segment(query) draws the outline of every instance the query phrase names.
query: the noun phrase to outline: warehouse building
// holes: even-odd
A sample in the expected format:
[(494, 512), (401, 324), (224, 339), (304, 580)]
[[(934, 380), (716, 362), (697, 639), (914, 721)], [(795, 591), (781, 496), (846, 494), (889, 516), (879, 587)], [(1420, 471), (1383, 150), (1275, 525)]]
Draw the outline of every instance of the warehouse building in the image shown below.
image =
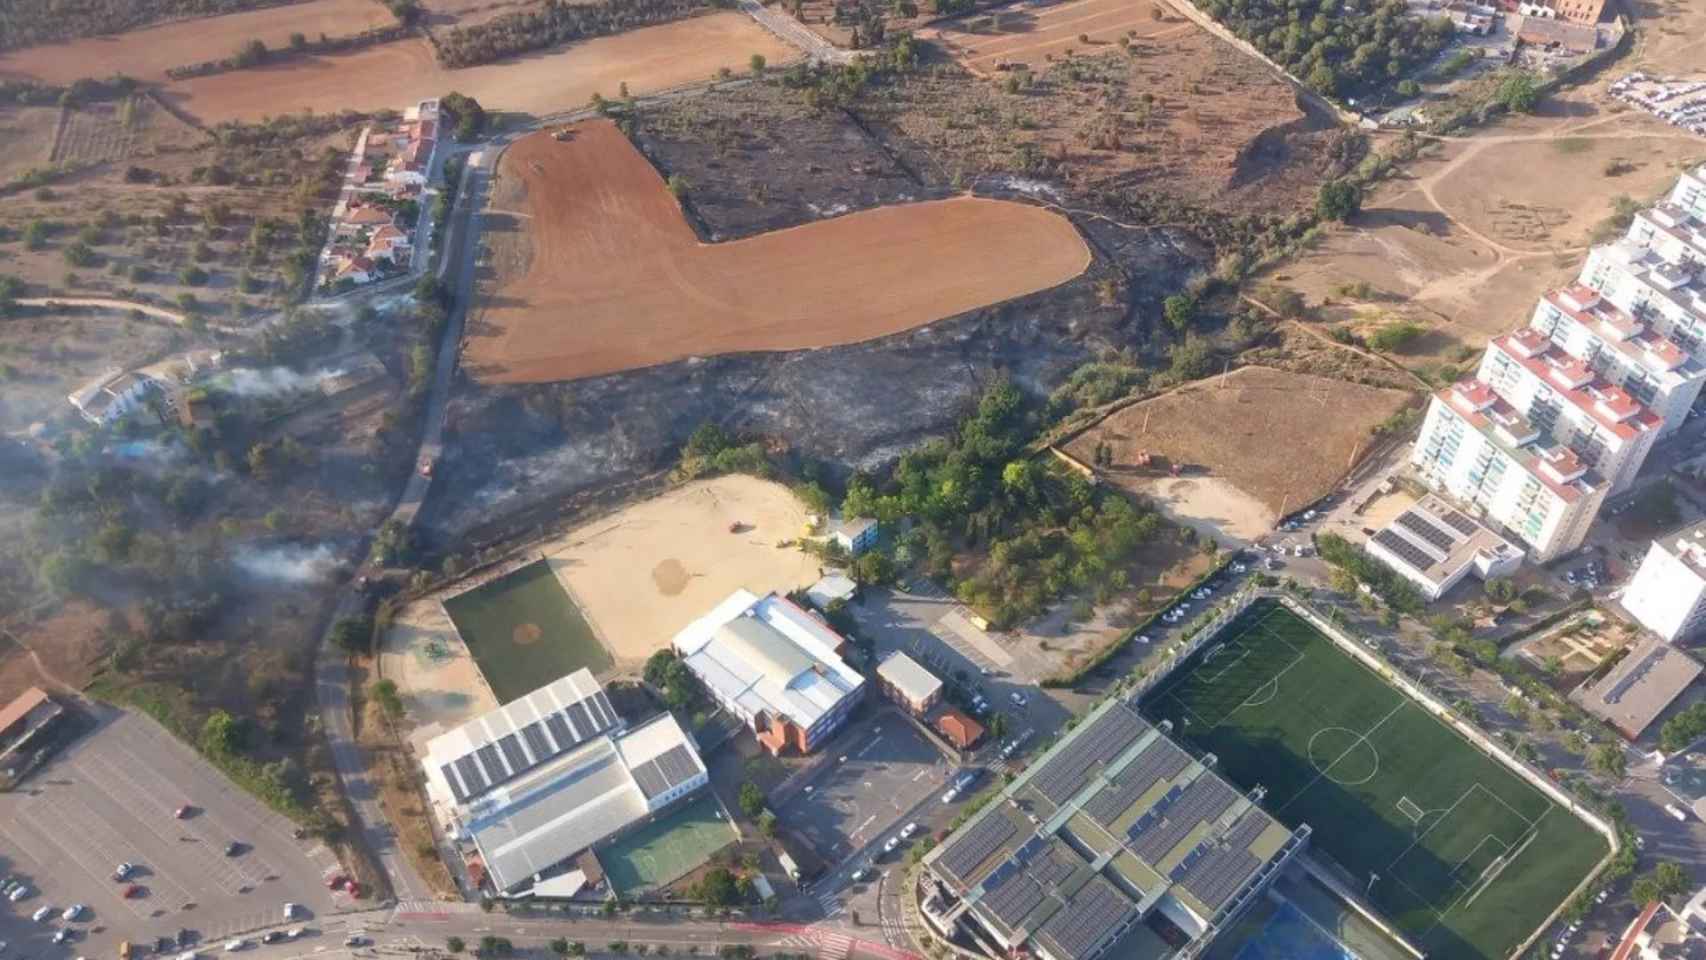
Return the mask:
[(424, 761), (430, 799), (450, 835), (473, 842), (492, 885), (500, 892), (516, 892), (575, 855), (646, 821), (708, 783), (707, 771), (690, 736), (669, 713), (631, 728), (618, 716), (590, 671), (582, 669), (429, 741)]
[(760, 743), (774, 755), (790, 749), (809, 754), (840, 728), (865, 694), (865, 678), (842, 659), (847, 641), (824, 623), (782, 595), (772, 593), (762, 598), (740, 589), (673, 637), (673, 648), (714, 699), (753, 730)]

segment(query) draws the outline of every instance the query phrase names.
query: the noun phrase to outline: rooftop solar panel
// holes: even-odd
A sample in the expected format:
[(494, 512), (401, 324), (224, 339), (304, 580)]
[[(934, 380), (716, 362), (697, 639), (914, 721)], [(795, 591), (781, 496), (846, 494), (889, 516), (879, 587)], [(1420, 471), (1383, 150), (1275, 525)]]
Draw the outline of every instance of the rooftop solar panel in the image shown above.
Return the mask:
[(1154, 864), (1161, 860), (1193, 830), (1201, 824), (1219, 817), (1238, 798), (1238, 792), (1212, 774), (1205, 774), (1193, 782), (1176, 801), (1166, 809), (1162, 822), (1143, 832), (1132, 842), (1132, 851), (1147, 863)]
[(454, 765), (460, 775), (464, 785), (471, 795), (475, 795), (487, 789), (489, 784), (472, 755), (466, 755), (454, 761)]
[(1414, 511), (1406, 511), (1396, 518), (1397, 523), (1414, 533), (1424, 541), (1442, 552), (1449, 553), (1458, 538), (1437, 526), (1423, 515)]
[(1479, 531), (1479, 525), (1458, 510), (1451, 510), (1444, 514), (1442, 520), (1462, 534), (1465, 538), (1473, 536)]
[(1054, 841), (1044, 855), (1036, 858), (1029, 863), (1027, 870), (1029, 876), (1046, 887), (1057, 887), (1071, 876), (1079, 867), (1087, 864), (1062, 842)]
[(1105, 879), (1097, 877), (1084, 887), (1065, 908), (1055, 913), (1037, 935), (1053, 945), (1053, 953), (1068, 960), (1085, 957), (1117, 933), (1136, 913), (1136, 906)]
[(619, 719), (604, 691), (601, 689), (596, 691), (590, 700), (596, 707), (601, 719), (599, 730), (604, 730), (616, 725)]
[(503, 737), (498, 741), (498, 745), (509, 765), (512, 772), (519, 772), (529, 768), (533, 765), (522, 748), (516, 735), (512, 734)]
[(458, 803), (467, 800), (467, 794), (452, 766), (447, 764), (440, 767), (441, 774), (453, 793)]
[(1419, 570), (1425, 571), (1435, 565), (1436, 559), (1427, 554), (1414, 544), (1389, 529), (1383, 529), (1374, 534), (1374, 541), (1386, 548), (1405, 562)]
[(1083, 807), (1084, 811), (1104, 827), (1108, 827), (1159, 781), (1177, 776), (1190, 762), (1189, 755), (1166, 738), (1157, 738), (1140, 754), (1121, 770), (1112, 784), (1091, 796)]
[(574, 735), (561, 713), (554, 713), (547, 716), (543, 721), (555, 742), (558, 752), (567, 749), (575, 743)]
[(659, 771), (655, 759), (632, 769), (632, 773), (637, 784), (648, 799), (658, 796), (665, 792), (670, 785)]
[(536, 722), (523, 727), (520, 732), (529, 749), (538, 762), (542, 762), (547, 758), (555, 756), (558, 751), (546, 735), (541, 724)]
[(578, 743), (591, 737), (597, 731), (597, 725), (592, 716), (586, 703), (582, 701), (567, 705), (565, 712), (572, 727), (571, 739), (573, 743)]
[(1017, 832), (1017, 827), (997, 810), (983, 817), (954, 839), (937, 862), (944, 871), (963, 886), (969, 886), (969, 881), (975, 870)]
[(1090, 770), (1115, 758), (1148, 729), (1148, 724), (1122, 704), (1116, 704), (1091, 723), (1089, 727), (1046, 763), (1031, 781), (1031, 785), (1053, 804), (1060, 805), (1084, 787)]
[(495, 784), (508, 778), (510, 774), (500, 758), (496, 747), (490, 743), (478, 748), (474, 753), (486, 775), (488, 781)]
[(685, 745), (677, 745), (659, 756), (653, 761), (670, 788), (680, 785), (698, 774), (698, 769)]
[(1010, 929), (1016, 928), (1028, 914), (1041, 904), (1045, 895), (1043, 888), (1023, 872), (1014, 871), (999, 887), (988, 891), (981, 901), (993, 915)]

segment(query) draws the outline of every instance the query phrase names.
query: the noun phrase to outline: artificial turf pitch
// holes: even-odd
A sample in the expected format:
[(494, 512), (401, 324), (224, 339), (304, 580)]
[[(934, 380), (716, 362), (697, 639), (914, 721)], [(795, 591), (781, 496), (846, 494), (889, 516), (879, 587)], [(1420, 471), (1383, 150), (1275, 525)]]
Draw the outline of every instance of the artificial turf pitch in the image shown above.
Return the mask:
[(739, 839), (732, 825), (721, 817), (716, 798), (708, 790), (697, 799), (653, 822), (619, 839), (596, 855), (617, 893), (623, 897), (657, 889), (683, 877), (708, 861), (711, 855)]
[(500, 705), (508, 703), (585, 666), (596, 674), (608, 669), (613, 661), (547, 561), (541, 559), (443, 602), (444, 607)]
[(1487, 755), (1278, 602), (1260, 600), (1146, 698), (1143, 708), (1155, 718), (1173, 721), (1174, 734), (1219, 757), (1219, 770), (1245, 788), (1265, 787), (1263, 806), (1289, 825), (1310, 824), (1312, 846), (1346, 869), (1374, 906), (1431, 956), (1503, 958), (1535, 930), (1609, 849), (1605, 839), (1542, 792)]

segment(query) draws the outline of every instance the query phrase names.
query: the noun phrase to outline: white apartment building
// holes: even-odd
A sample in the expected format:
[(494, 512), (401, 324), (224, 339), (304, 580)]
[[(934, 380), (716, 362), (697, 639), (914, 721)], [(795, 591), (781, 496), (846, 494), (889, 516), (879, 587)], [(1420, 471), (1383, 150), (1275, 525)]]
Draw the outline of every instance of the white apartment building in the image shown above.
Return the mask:
[(1580, 276), (1582, 282), (1599, 293), (1604, 300), (1627, 312), (1657, 334), (1674, 343), (1692, 356), (1699, 357), (1706, 342), (1706, 288), (1697, 277), (1698, 265), (1688, 262), (1670, 263), (1654, 250), (1626, 237), (1614, 243), (1591, 249)]
[(1693, 634), (1706, 624), (1706, 520), (1655, 540), (1620, 600), (1626, 610), (1641, 624), (1667, 641), (1674, 642)]
[(1664, 421), (1658, 434), (1661, 439), (1681, 427), (1706, 382), (1706, 366), (1672, 341), (1648, 328), (1647, 324), (1601, 297), (1597, 290), (1578, 284), (1544, 294), (1531, 318), (1530, 327), (1543, 333), (1561, 350), (1585, 362), (1601, 376), (1629, 393)]
[(1490, 341), (1477, 376), (1544, 435), (1570, 448), (1583, 462), (1607, 481), (1609, 496), (1628, 489), (1659, 434), (1662, 421), (1626, 391), (1599, 377), (1587, 363), (1558, 348), (1539, 330), (1526, 328)]
[(1706, 163), (1682, 174), (1668, 198), (1667, 202), (1680, 208), (1698, 219), (1706, 220)]
[(1469, 378), (1435, 394), (1411, 457), (1424, 483), (1484, 518), (1496, 522), (1525, 544), (1536, 562), (1547, 562), (1580, 546), (1610, 486), (1567, 447), (1548, 438), (1484, 381)]

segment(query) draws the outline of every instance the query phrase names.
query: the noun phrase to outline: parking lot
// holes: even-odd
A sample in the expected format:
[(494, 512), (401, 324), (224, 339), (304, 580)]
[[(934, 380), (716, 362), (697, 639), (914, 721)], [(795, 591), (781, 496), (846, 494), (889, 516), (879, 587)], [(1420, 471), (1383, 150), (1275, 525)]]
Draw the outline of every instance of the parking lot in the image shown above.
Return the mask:
[[(0, 936), (29, 958), (115, 953), (119, 939), (152, 943), (156, 937), (190, 928), (207, 941), (217, 941), (232, 933), (280, 923), (285, 901), (300, 904), (303, 924), (355, 905), (343, 894), (326, 889), (325, 878), (338, 869), (335, 855), (320, 842), (293, 838), (293, 825), (236, 787), (150, 719), (140, 714), (100, 709), (99, 725), (13, 793), (0, 795), (0, 869), (28, 884), (32, 894), (0, 911)], [(75, 924), (62, 923), (56, 914), (72, 903), (86, 904), (85, 915)], [(74, 927), (78, 935), (68, 944), (50, 944), (50, 936), (61, 926)], [(122, 861), (136, 866), (132, 876), (120, 883), (112, 875)], [(35, 924), (30, 916), (43, 906), (54, 907), (54, 919)], [(190, 808), (183, 819), (174, 814), (185, 804)], [(225, 850), (234, 840), (239, 846), (234, 856)]]

